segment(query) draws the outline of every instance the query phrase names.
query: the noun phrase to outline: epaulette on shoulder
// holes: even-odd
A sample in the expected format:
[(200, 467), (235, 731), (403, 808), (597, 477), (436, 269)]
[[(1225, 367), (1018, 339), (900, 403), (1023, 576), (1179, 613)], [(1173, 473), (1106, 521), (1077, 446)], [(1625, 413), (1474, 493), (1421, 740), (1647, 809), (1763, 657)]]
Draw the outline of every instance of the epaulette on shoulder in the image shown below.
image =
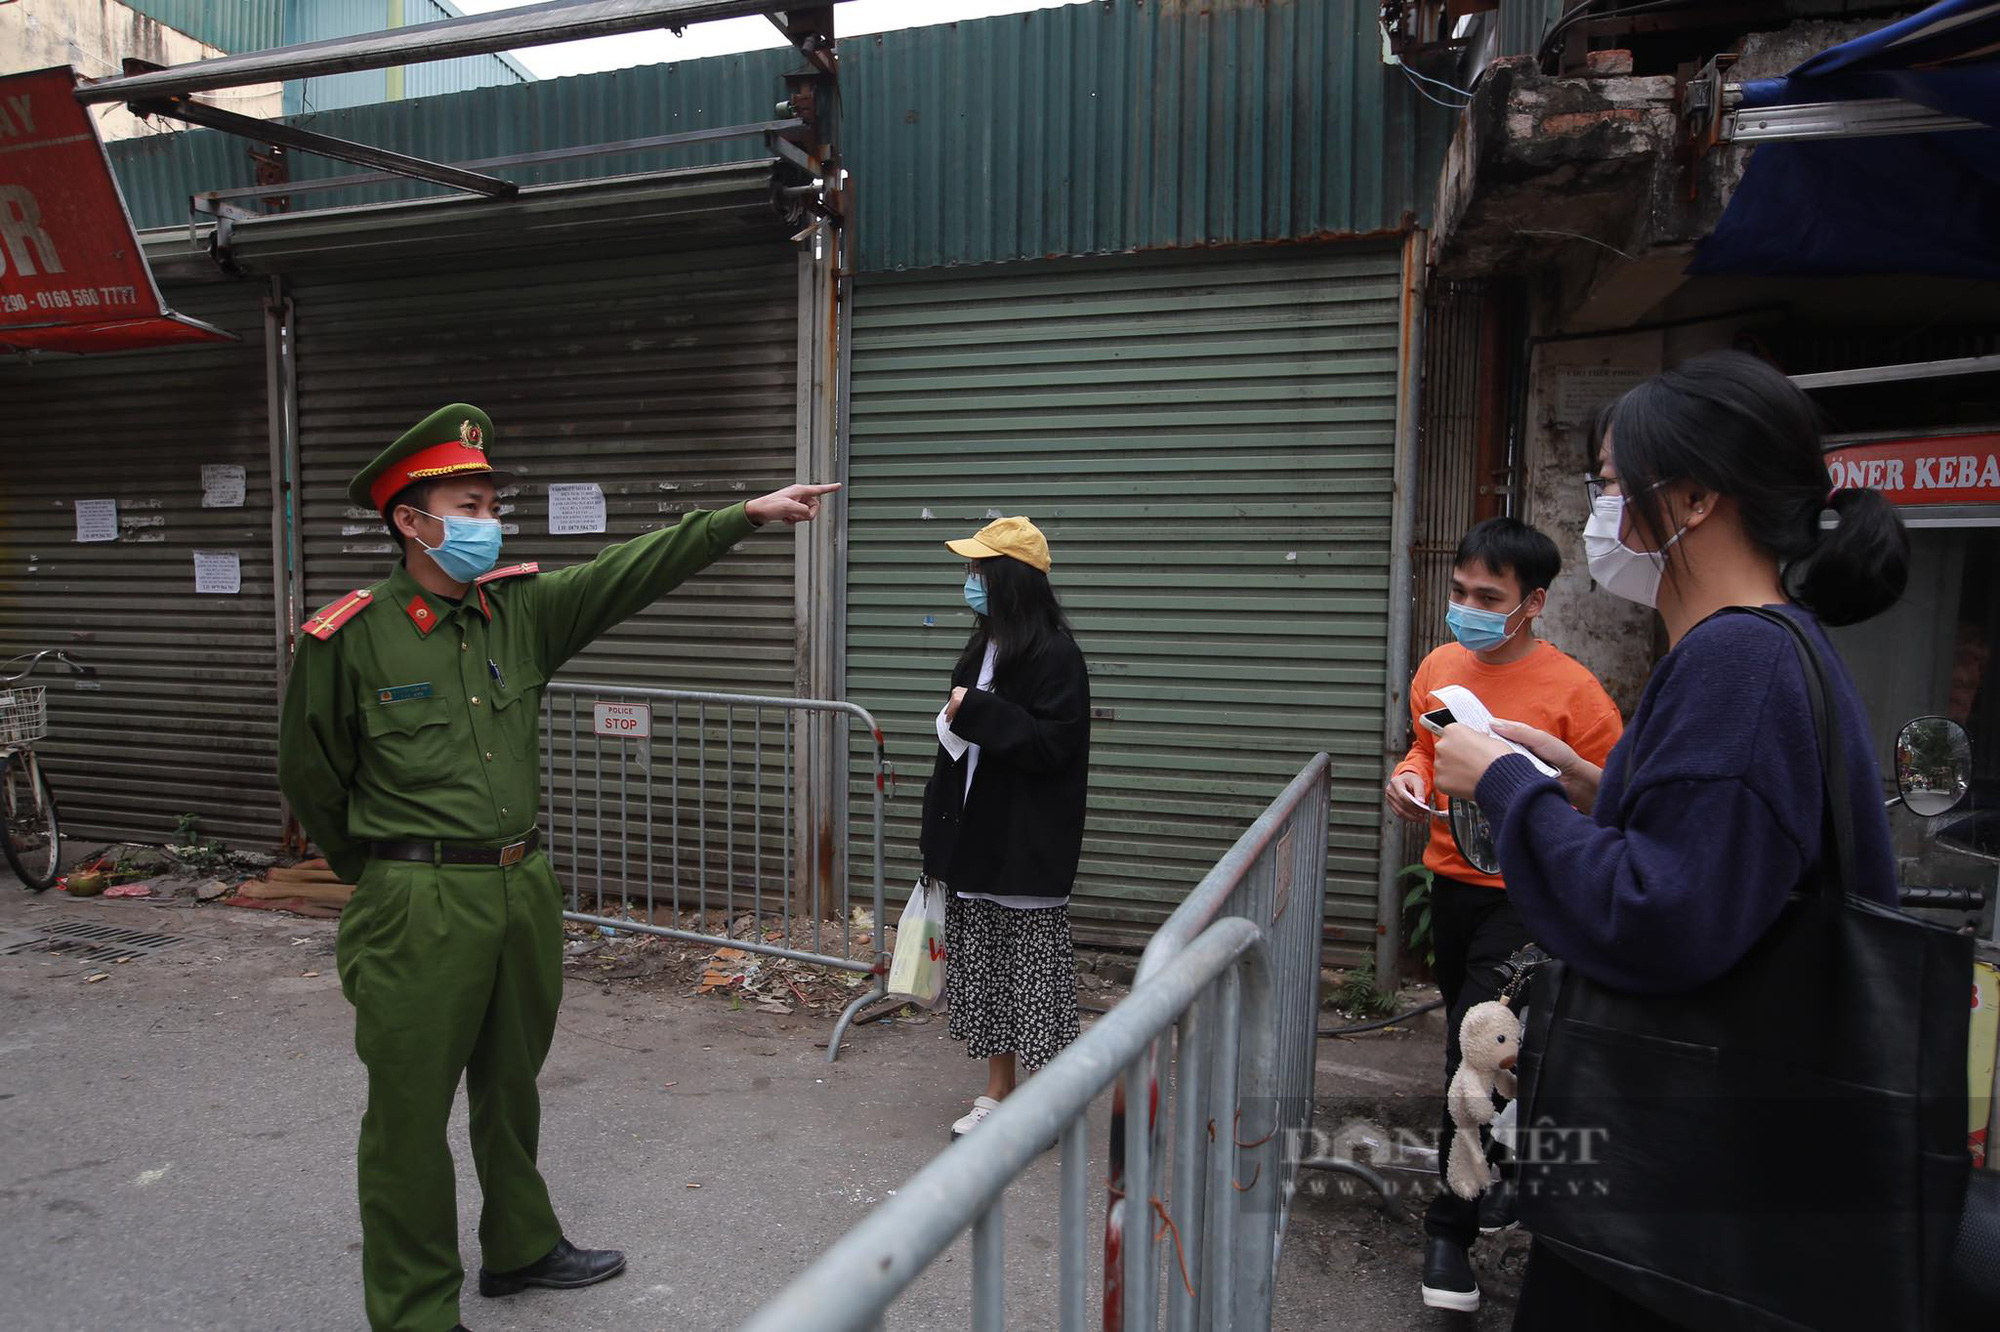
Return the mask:
[(328, 640), (347, 622), (373, 602), (373, 593), (366, 588), (355, 590), (325, 607), (308, 619), (302, 627), (304, 633), (322, 641)]
[(474, 584), (481, 585), (500, 580), (518, 576), (539, 574), (539, 562), (528, 562), (493, 570), (476, 579)]

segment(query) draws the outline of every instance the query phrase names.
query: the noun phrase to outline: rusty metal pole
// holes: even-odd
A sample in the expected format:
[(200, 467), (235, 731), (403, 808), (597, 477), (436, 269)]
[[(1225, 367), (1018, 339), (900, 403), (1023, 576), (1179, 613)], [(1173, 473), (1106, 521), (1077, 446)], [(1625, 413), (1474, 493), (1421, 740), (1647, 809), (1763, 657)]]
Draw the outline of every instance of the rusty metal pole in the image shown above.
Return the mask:
[[(293, 587), (296, 570), (292, 554), (296, 541), (296, 515), (292, 510), (297, 449), (290, 409), (290, 347), (292, 305), (278, 276), (269, 278), (264, 304), (265, 384), (267, 416), (271, 554), (272, 560), (274, 682), (278, 707), (281, 713), (289, 678), (297, 610)], [(303, 853), (307, 842), (287, 799), (280, 790), (278, 842), (281, 851)]]
[[(1396, 417), (1386, 656), (1386, 689), (1383, 737), (1385, 757), (1379, 777), (1384, 783), (1407, 743), (1411, 645), (1413, 542), (1415, 536), (1418, 427), (1422, 361), (1427, 232), (1414, 229), (1405, 243), (1403, 270), (1400, 351)], [(1393, 990), (1400, 982), (1401, 940), (1401, 904), (1398, 868), (1401, 826), (1383, 802), (1379, 819), (1378, 893), (1375, 962), (1378, 987)]]
[[(798, 478), (805, 482), (838, 477), (834, 430), (837, 375), (836, 228), (822, 220), (802, 242), (800, 254)], [(837, 528), (844, 522), (845, 506), (837, 496), (819, 522), (797, 528), (797, 625), (802, 694), (816, 698), (835, 698), (844, 627), (840, 614)], [(805, 791), (813, 909), (822, 920), (837, 906), (845, 879), (847, 831), (841, 817), (845, 804), (847, 727), (830, 718), (815, 717), (807, 724)]]
[(280, 278), (268, 278), (264, 310), (265, 393), (267, 413), (270, 527), (274, 605), (273, 618), (275, 677), (278, 704), (281, 711), (288, 678), (293, 627), (287, 554), (288, 490), (285, 406), (281, 349), (286, 332), (286, 307)]
[[(842, 225), (837, 68), (830, 6), (789, 14), (786, 29), (814, 69), (788, 78), (792, 93), (787, 108), (807, 126), (803, 152), (787, 159), (813, 174), (808, 182), (788, 188), (807, 224), (798, 233), (798, 321), (795, 480), (816, 482), (844, 480), (838, 426), (841, 391), (840, 284), (845, 237)], [(803, 726), (795, 774), (801, 821), (793, 874), (803, 902), (822, 921), (844, 900), (847, 871), (847, 729), (829, 718), (813, 717)], [(799, 528), (795, 537), (795, 670), (798, 692), (805, 697), (838, 698), (844, 649), (843, 613), (845, 496), (833, 499), (819, 522)]]
[(1510, 485), (1507, 360), (1504, 349), (1502, 300), (1490, 286), (1480, 294), (1476, 397), (1477, 406), (1474, 427), (1476, 445), (1474, 521), (1482, 521), (1504, 515), (1510, 510)]

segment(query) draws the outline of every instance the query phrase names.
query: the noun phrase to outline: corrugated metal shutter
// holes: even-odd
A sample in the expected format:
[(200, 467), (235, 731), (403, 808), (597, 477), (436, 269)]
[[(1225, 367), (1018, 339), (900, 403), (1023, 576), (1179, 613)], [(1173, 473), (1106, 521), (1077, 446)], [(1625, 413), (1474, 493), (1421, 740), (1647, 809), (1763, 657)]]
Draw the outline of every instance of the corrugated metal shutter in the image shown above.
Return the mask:
[[(218, 347), (0, 364), (0, 400), (6, 403), (4, 470), (0, 470), (0, 653), (67, 646), (102, 672), (87, 689), (59, 670), (41, 677), (49, 686), (51, 734), (43, 750), (69, 839), (165, 839), (185, 812), (198, 815), (203, 833), (258, 845), (271, 845), (281, 830), (275, 774), (277, 643), (271, 551), (268, 427), (261, 283), (165, 290), (172, 307), (242, 335), (243, 342)], [(76, 499), (117, 499), (121, 538), (114, 543), (78, 544), (73, 504)], [(233, 595), (195, 593), (194, 553), (233, 550), (240, 560), (241, 591)], [(203, 465), (234, 465), (246, 473), (243, 507), (203, 508)]]
[[(395, 551), (376, 513), (351, 507), (344, 492), (350, 476), (421, 416), (454, 399), (481, 405), (496, 421), (490, 453), (520, 479), (507, 505), (504, 562), (535, 560), (554, 568), (585, 561), (605, 545), (674, 524), (688, 508), (719, 509), (790, 482), (797, 449), (798, 259), (788, 244), (763, 239), (729, 248), (599, 256), (556, 262), (527, 256), (457, 272), (332, 273), (296, 279), (303, 531), (308, 610), (390, 573)], [(765, 891), (783, 890), (782, 809), (756, 810), (779, 798), (783, 717), (725, 713), (657, 710), (652, 827), (641, 829), (640, 772), (620, 769), (618, 747), (591, 744), (589, 702), (581, 703), (582, 752), (569, 746), (571, 697), (557, 712), (557, 737), (548, 743), (557, 870), (575, 887), (595, 887), (600, 845), (610, 854), (612, 891), (626, 854), (656, 862), (693, 888), (750, 863), (752, 838), (767, 844), (761, 867)], [(610, 633), (562, 670), (561, 678), (627, 685), (791, 696), (795, 690), (794, 541), (763, 534)], [(605, 492), (607, 531), (601, 535), (549, 535), (548, 485), (595, 481)], [(747, 772), (735, 792), (720, 777), (731, 754), (748, 755), (761, 738), (773, 769), (754, 792)], [(630, 823), (593, 813), (600, 792), (622, 789), (631, 782)], [(723, 865), (721, 848), (742, 841), (746, 856)]]
[(938, 545), (1001, 514), (1028, 513), (1049, 533), (1057, 580), (1090, 663), (1096, 709), (1089, 836), (1073, 913), (1087, 934), (1134, 939), (1153, 928), (1317, 749), (1335, 756), (1327, 918), (1333, 941), (1374, 937), (1400, 291), (1399, 253), (1379, 247), (1329, 247), (1240, 254), (1047, 263), (857, 283), (853, 345), (848, 694), (882, 718), (903, 784), (893, 808), (893, 876), (912, 880), (922, 786), (936, 748), (931, 723), (969, 627), (956, 560)]
[[(461, 399), (486, 409), (498, 428), (490, 453), (518, 475), (503, 561), (537, 560), (555, 568), (587, 559), (604, 545), (672, 524), (687, 507), (720, 508), (790, 481), (796, 448), (797, 266), (789, 246), (763, 242), (736, 248), (508, 263), (464, 271), (306, 275), (289, 285), (296, 309), (306, 610), (388, 575), (395, 551), (375, 512), (352, 508), (344, 494), (348, 479), (404, 430), (443, 403)], [(794, 680), (793, 544), (783, 540), (751, 541), (661, 605), (642, 613), (569, 667), (567, 676), (660, 687), (790, 693)], [(597, 482), (605, 491), (608, 529), (604, 535), (549, 536), (547, 488), (551, 482)]]
[[(234, 260), (254, 271), (290, 275), (331, 270), (433, 272), (441, 265), (452, 268), (558, 265), (581, 257), (670, 252), (744, 243), (752, 239), (779, 240), (797, 230), (781, 215), (771, 159), (584, 182), (575, 185), (527, 187), (508, 199), (456, 197), (272, 215), (236, 224), (228, 240)], [(801, 216), (798, 204), (784, 205), (790, 218)]]

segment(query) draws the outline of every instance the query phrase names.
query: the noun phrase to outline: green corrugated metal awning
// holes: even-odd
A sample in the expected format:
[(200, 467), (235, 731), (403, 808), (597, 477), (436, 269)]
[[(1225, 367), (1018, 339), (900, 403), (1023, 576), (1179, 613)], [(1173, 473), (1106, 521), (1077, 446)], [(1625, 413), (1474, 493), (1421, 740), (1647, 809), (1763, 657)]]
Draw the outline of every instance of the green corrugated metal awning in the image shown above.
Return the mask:
[(1375, 7), (1338, 0), (1210, 0), (1200, 5), (1113, 0), (964, 23), (920, 27), (841, 41), (848, 157), (861, 200), (860, 268), (870, 271), (1400, 231), (1426, 213), (1454, 118), (1382, 63)]
[(913, 882), (922, 789), (936, 749), (932, 723), (972, 621), (960, 598), (961, 563), (940, 545), (1002, 514), (1026, 513), (1047, 531), (1055, 577), (1091, 667), (1095, 720), (1088, 838), (1073, 913), (1085, 936), (1138, 939), (1164, 916), (1317, 749), (1333, 753), (1335, 780), (1326, 918), (1335, 940), (1374, 937), (1401, 278), (1399, 249), (1351, 246), (1014, 266), (941, 277), (863, 279), (855, 286), (847, 694), (882, 719), (903, 785), (891, 809), (891, 883)]
[[(1373, 7), (1328, 0), (1213, 0), (1200, 6), (1111, 0), (842, 39), (843, 155), (855, 187), (859, 269), (869, 271), (1397, 232), (1426, 215), (1455, 118), (1382, 63)], [(769, 118), (796, 53), (769, 50), (334, 110), (307, 117), (311, 129), (447, 163), (762, 121)], [(207, 130), (114, 143), (110, 155), (139, 227), (184, 223), (190, 193), (255, 184), (250, 145)], [(526, 185), (741, 159), (763, 151), (754, 140), (511, 168), (501, 174)], [(399, 181), (297, 196), (296, 209), (434, 195), (438, 187)], [(286, 167), (299, 181), (353, 174), (347, 165), (294, 153)]]

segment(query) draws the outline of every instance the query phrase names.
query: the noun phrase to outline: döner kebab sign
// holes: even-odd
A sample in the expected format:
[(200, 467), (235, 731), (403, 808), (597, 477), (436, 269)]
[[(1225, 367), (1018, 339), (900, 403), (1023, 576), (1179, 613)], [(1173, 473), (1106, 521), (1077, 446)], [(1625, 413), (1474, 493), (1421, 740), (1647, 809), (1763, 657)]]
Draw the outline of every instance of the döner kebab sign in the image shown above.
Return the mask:
[(1906, 507), (2000, 504), (2000, 433), (1979, 433), (1913, 439), (1876, 441), (1837, 446), (1825, 456), (1835, 489), (1866, 487), (1880, 490), (1893, 504)]
[(76, 76), (72, 69), (61, 67), (0, 77), (0, 351), (100, 352), (234, 340), (233, 335), (174, 313), (167, 308), (147, 266), (92, 117), (75, 98)]

